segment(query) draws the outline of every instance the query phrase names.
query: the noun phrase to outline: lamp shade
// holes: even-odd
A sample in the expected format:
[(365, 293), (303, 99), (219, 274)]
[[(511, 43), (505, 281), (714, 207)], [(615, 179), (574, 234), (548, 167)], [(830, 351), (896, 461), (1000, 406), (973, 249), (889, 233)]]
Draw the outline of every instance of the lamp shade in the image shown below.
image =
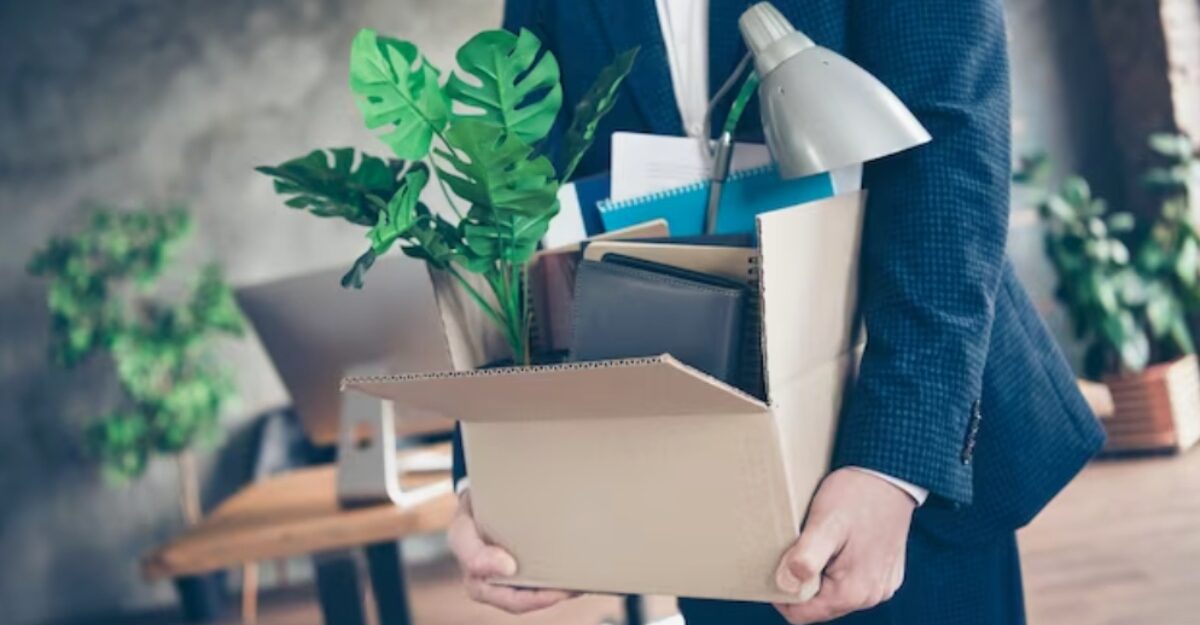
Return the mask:
[(756, 71), (760, 77), (759, 96), (765, 138), (782, 176), (788, 178), (807, 176), (877, 159), (929, 142), (932, 137), (895, 94), (867, 71), (837, 53), (817, 45), (797, 30), (769, 2), (760, 2), (744, 12), (739, 21), (740, 30), (755, 60)]

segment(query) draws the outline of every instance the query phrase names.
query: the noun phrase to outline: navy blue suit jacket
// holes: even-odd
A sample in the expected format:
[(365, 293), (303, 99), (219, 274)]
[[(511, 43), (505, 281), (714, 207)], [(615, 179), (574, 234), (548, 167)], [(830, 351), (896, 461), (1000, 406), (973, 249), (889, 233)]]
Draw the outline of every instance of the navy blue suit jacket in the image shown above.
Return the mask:
[[(774, 4), (817, 43), (847, 55), (892, 88), (934, 136), (931, 144), (867, 165), (863, 184), (870, 192), (864, 233), (860, 302), (869, 337), (859, 376), (842, 417), (834, 465), (867, 467), (930, 489), (931, 501), (917, 513), (916, 524), (949, 541), (982, 541), (1025, 524), (1077, 473), (1102, 444), (1103, 433), (1076, 389), (1074, 377), (1018, 282), (1005, 255), (1010, 189), (1010, 93), (1002, 0), (775, 0)], [(564, 87), (564, 110), (569, 110), (616, 53), (636, 45), (642, 52), (616, 106), (600, 127), (599, 140), (582, 162), (581, 176), (609, 167), (608, 133), (618, 130), (682, 134), (682, 125), (674, 96), (654, 0), (508, 0), (504, 27), (532, 29), (559, 59)], [(710, 0), (710, 86), (715, 91), (746, 52), (735, 23), (751, 0)], [(743, 140), (762, 140), (756, 107), (745, 117)], [(714, 116), (718, 128), (727, 105)]]

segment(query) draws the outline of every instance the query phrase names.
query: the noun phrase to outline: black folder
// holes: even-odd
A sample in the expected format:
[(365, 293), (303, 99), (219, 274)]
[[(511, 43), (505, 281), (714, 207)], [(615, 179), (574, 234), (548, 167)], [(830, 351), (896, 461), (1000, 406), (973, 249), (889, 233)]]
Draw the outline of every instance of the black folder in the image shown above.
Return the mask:
[(733, 280), (616, 254), (607, 254), (601, 262), (587, 260), (581, 261), (576, 278), (575, 307), (570, 360), (583, 361), (650, 356), (668, 353), (685, 364), (735, 386), (741, 381), (740, 359), (749, 290), (746, 285)]

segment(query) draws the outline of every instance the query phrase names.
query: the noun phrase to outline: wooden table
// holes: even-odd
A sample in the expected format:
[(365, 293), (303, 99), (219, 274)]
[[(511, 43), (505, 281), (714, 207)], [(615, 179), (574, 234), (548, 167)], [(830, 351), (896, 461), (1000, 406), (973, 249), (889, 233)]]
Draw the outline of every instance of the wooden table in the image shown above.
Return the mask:
[[(327, 625), (361, 625), (366, 623), (355, 552), (361, 548), (365, 553), (380, 625), (408, 625), (410, 621), (399, 540), (404, 537), (441, 531), (448, 527), (456, 505), (454, 494), (446, 492), (414, 506), (402, 508), (389, 503), (346, 509), (339, 506), (336, 496), (336, 465), (328, 465), (297, 470), (253, 483), (224, 502), (207, 518), (143, 559), (143, 573), (150, 579), (194, 575), (258, 561), (313, 554), (319, 599)], [(401, 477), (403, 487), (414, 487), (449, 478), (448, 472)]]

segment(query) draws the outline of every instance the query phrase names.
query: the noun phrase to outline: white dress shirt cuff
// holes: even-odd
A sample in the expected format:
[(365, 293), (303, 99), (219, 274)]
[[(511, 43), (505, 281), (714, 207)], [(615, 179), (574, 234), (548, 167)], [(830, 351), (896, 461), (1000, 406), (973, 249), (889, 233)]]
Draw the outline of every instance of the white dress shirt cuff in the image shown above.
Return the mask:
[(873, 470), (854, 466), (848, 467), (849, 469), (872, 475), (881, 479), (889, 483), (908, 494), (915, 502), (918, 507), (922, 506), (925, 502), (928, 496), (928, 490), (905, 481)]
[(454, 490), (456, 495), (460, 495), (469, 488), (470, 484), (469, 481), (469, 477), (464, 477), (455, 482)]

